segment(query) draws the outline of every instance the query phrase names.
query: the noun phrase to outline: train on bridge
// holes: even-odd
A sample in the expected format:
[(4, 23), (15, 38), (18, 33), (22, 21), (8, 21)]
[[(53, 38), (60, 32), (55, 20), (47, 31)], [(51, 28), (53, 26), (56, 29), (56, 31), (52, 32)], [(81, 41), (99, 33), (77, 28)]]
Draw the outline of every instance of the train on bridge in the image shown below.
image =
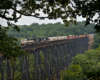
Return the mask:
[(42, 38), (28, 39), (22, 39), (21, 42), (21, 47), (23, 47), (27, 45), (31, 45), (38, 44), (47, 43), (51, 41), (63, 40), (68, 39), (73, 39), (78, 38), (87, 37), (94, 36), (94, 34), (89, 34), (85, 35), (72, 35), (64, 36), (50, 37)]

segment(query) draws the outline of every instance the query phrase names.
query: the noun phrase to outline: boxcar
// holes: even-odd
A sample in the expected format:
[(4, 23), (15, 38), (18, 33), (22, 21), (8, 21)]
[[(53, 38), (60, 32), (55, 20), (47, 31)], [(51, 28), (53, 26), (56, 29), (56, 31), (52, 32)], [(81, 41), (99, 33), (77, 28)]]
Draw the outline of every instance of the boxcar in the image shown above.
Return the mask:
[(84, 36), (80, 35), (79, 34), (80, 38)]
[(55, 37), (49, 37), (47, 38), (51, 41), (55, 41)]
[(71, 36), (67, 36), (67, 39), (71, 39)]
[(75, 38), (78, 38), (78, 35), (75, 35)]
[(89, 36), (94, 36), (94, 34), (89, 34)]
[(85, 37), (85, 35), (82, 36)]

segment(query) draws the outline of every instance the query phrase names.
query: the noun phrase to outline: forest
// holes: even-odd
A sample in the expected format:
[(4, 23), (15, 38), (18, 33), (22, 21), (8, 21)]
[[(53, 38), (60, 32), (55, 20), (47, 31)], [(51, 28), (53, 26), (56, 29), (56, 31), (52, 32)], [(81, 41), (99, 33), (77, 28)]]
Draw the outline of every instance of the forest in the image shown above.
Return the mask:
[(9, 36), (13, 36), (18, 38), (18, 44), (20, 44), (20, 40), (23, 39), (29, 39), (38, 38), (49, 37), (60, 36), (75, 35), (91, 34), (93, 34), (95, 32), (94, 25), (93, 23), (85, 27), (84, 24), (85, 26), (85, 22), (83, 21), (81, 22), (77, 22), (77, 25), (71, 24), (70, 23), (68, 27), (65, 26), (65, 24), (61, 24), (60, 22), (52, 24), (52, 23), (47, 24), (43, 24), (39, 25), (38, 23), (33, 23), (30, 25), (19, 25), (20, 31), (21, 32), (14, 31), (16, 30), (12, 28), (14, 27), (10, 27), (7, 33), (8, 33)]
[[(20, 32), (15, 31), (13, 28), (14, 27), (10, 27), (7, 33), (9, 36), (13, 36), (17, 38), (19, 40), (18, 44), (20, 45), (20, 40), (23, 39), (28, 38), (26, 39), (35, 38), (49, 37), (56, 36), (60, 36), (75, 35), (92, 34), (96, 33), (95, 32), (94, 25), (93, 23), (85, 27), (84, 24), (85, 24), (83, 20), (82, 22), (77, 22), (77, 25), (71, 24), (67, 27), (65, 27), (65, 24), (58, 23), (50, 24), (52, 23), (47, 24), (43, 24), (39, 25), (38, 23), (34, 23), (30, 25), (19, 25), (20, 31)], [(99, 58), (100, 46), (99, 47), (100, 42), (100, 38), (99, 35), (97, 35), (94, 37), (93, 48), (95, 48), (87, 51), (83, 54), (77, 54), (74, 58), (73, 56), (73, 60), (69, 66), (70, 67), (66, 70), (62, 70), (61, 73), (61, 80), (66, 80), (66, 79), (70, 80), (74, 79), (72, 80), (87, 80), (96, 79), (98, 80), (99, 78), (98, 74), (100, 74), (99, 71), (99, 64), (100, 66), (99, 60), (100, 62)], [(21, 71), (20, 62), (18, 58), (16, 58), (16, 65), (12, 62), (14, 61), (10, 61), (11, 66), (15, 65), (15, 70), (16, 68), (14, 78), (16, 80), (20, 80), (22, 76)], [(29, 58), (30, 60), (29, 65), (30, 65), (29, 70), (30, 74), (31, 72), (30, 77), (31, 79), (36, 78), (32, 76), (36, 73), (34, 72), (35, 68), (34, 66), (35, 60), (34, 55), (30, 55)], [(43, 52), (40, 52), (41, 62), (45, 61), (44, 60), (44, 56)], [(54, 73), (56, 72), (53, 72), (53, 78), (55, 78), (55, 74)], [(45, 75), (47, 80), (48, 80), (47, 75), (46, 73)], [(95, 60), (96, 58), (97, 62), (93, 61), (94, 60)], [(76, 63), (76, 65), (73, 64)], [(95, 70), (95, 72), (92, 71)], [(92, 66), (91, 68), (89, 67)], [(94, 66), (95, 64), (95, 68)], [(0, 76), (1, 78), (1, 74)], [(88, 69), (90, 70), (87, 70)]]

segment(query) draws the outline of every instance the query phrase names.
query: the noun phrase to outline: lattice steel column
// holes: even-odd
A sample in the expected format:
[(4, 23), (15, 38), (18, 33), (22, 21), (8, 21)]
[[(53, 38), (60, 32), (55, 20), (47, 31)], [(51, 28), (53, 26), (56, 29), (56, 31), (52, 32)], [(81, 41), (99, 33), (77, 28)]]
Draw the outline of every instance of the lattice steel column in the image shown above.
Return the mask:
[(59, 45), (55, 45), (57, 46), (56, 57), (56, 68), (57, 80), (61, 79), (60, 78), (59, 71)]
[(46, 48), (41, 49), (43, 50), (44, 55), (44, 59), (43, 70), (43, 80), (46, 80), (47, 75), (46, 77), (47, 72), (46, 65), (47, 65), (46, 62)]
[(25, 58), (23, 60), (21, 56), (19, 56), (21, 66), (22, 76), (22, 80), (30, 80), (29, 73), (28, 63), (27, 58), (26, 56), (22, 56)]
[(64, 59), (65, 59), (64, 55), (65, 53), (65, 49), (64, 44), (63, 42), (62, 47), (61, 51), (62, 51), (61, 57), (62, 69), (63, 71), (65, 67), (65, 63), (64, 65), (65, 61)]
[(81, 55), (82, 53), (82, 41), (80, 41), (80, 45)]
[(65, 67), (69, 68), (68, 67), (68, 47), (66, 46), (68, 46), (66, 42), (64, 46), (65, 48)]
[(67, 43), (68, 47), (68, 66), (70, 63), (70, 45), (71, 44)]
[(50, 75), (50, 80), (53, 80), (53, 64), (54, 66), (53, 61), (53, 46), (50, 46), (50, 50), (51, 50), (49, 54), (51, 55), (50, 60), (50, 73), (51, 77)]
[(72, 46), (73, 50), (72, 51), (73, 53), (73, 57), (75, 57), (75, 41), (74, 41)]
[(49, 49), (51, 48), (47, 47), (47, 51), (46, 55), (47, 53), (47, 57), (48, 69), (48, 74), (49, 80), (50, 80), (51, 74), (50, 73), (51, 65), (50, 67), (50, 62), (49, 51)]
[(53, 65), (55, 74), (54, 72), (55, 75), (57, 72), (57, 70), (56, 65), (57, 67), (56, 61), (56, 57), (55, 52), (56, 54), (55, 49), (56, 51), (56, 45), (54, 45), (53, 48)]
[(4, 74), (2, 66), (2, 63), (0, 59), (0, 70), (2, 78), (1, 80), (4, 80)]
[(72, 49), (72, 43), (74, 42), (70, 42), (70, 62), (71, 64), (73, 55), (72, 52), (73, 54)]

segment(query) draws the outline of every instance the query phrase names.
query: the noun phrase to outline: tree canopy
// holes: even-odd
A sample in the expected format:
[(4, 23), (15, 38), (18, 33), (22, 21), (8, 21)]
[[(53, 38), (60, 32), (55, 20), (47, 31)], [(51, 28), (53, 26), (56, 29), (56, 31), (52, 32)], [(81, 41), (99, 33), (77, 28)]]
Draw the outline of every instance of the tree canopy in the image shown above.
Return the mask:
[[(6, 33), (8, 28), (5, 27), (5, 28), (0, 27), (0, 54), (2, 53), (4, 57), (9, 58), (7, 59), (12, 59), (16, 60), (14, 59), (20, 55), (22, 55), (26, 53), (26, 51), (25, 53), (22, 49), (21, 51), (21, 47), (17, 44), (17, 38), (16, 38), (12, 36), (8, 36), (7, 33)], [(2, 56), (0, 56), (0, 57), (1, 57)]]
[(91, 24), (86, 27), (83, 26), (85, 25), (84, 21), (80, 22), (77, 22), (77, 25), (71, 24), (70, 22), (69, 27), (65, 27), (65, 24), (61, 24), (60, 22), (52, 24), (52, 23), (47, 24), (43, 24), (39, 25), (38, 23), (33, 23), (30, 25), (19, 25), (18, 27), (20, 28), (20, 32), (14, 31), (16, 30), (12, 28), (14, 27), (10, 27), (8, 31), (7, 32), (8, 35), (11, 36), (17, 37), (18, 41), (19, 41), (18, 44), (20, 44), (21, 39), (30, 39), (39, 38), (52, 37), (61, 36), (76, 35), (92, 34), (94, 34), (95, 30), (94, 29), (94, 25), (96, 24)]
[(85, 51), (85, 53), (83, 54), (77, 54), (74, 58), (73, 56), (73, 60), (70, 65), (68, 69), (63, 71), (62, 72), (62, 80), (68, 80), (66, 79), (71, 80), (99, 80), (100, 78), (100, 66), (99, 68), (100, 64), (100, 56), (99, 58), (100, 54), (100, 45), (97, 49), (93, 49)]
[[(59, 18), (63, 19), (63, 20), (66, 24), (66, 26), (71, 22), (76, 24), (77, 16), (83, 16), (81, 17), (86, 18), (86, 22), (85, 26), (91, 23), (92, 22), (96, 23), (95, 24), (95, 27), (93, 28), (95, 28), (97, 33), (100, 32), (100, 27), (99, 29), (100, 23), (100, 10), (99, 6), (100, 2), (99, 0), (0, 0), (0, 17), (7, 20), (8, 25), (12, 25), (11, 21), (17, 22), (22, 16), (22, 15), (26, 16), (30, 16), (35, 17), (40, 19), (44, 19), (46, 18), (51, 19), (55, 19)], [(43, 13), (47, 15), (45, 16), (40, 16), (42, 15), (38, 12), (36, 11), (40, 11), (41, 9)], [(14, 27), (16, 29), (19, 31), (19, 30), (17, 26), (13, 24)], [(96, 14), (99, 16), (95, 19), (93, 19)], [(11, 14), (11, 16), (7, 16), (10, 14)], [(70, 20), (67, 19), (70, 18)], [(12, 10), (12, 14), (11, 12)]]
[(97, 49), (99, 47), (100, 43), (100, 36), (98, 34), (94, 36), (94, 40), (92, 48), (95, 49)]

